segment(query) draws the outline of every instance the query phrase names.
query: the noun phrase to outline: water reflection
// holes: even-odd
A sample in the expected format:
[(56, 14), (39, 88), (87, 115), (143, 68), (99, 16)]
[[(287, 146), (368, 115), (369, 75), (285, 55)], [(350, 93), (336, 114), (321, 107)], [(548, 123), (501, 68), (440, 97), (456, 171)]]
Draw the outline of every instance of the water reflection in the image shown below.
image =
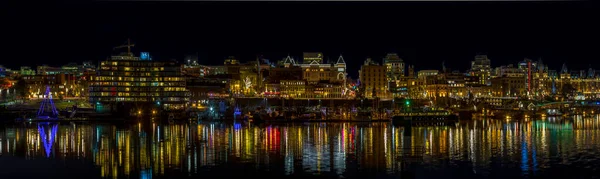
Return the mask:
[[(571, 119), (553, 119), (518, 121), (476, 120), (459, 123), (453, 126), (425, 126), (408, 129), (384, 123), (320, 123), (255, 126), (243, 124), (206, 123), (194, 124), (163, 124), (147, 122), (130, 125), (88, 124), (34, 124), (0, 127), (0, 154), (21, 157), (28, 160), (47, 158), (62, 160), (80, 160), (92, 164), (99, 170), (95, 175), (107, 178), (137, 177), (148, 178), (163, 176), (201, 176), (213, 171), (229, 171), (218, 175), (242, 175), (267, 172), (277, 175), (295, 175), (302, 174), (349, 177), (359, 174), (380, 174), (384, 176), (398, 176), (404, 171), (420, 171), (419, 176), (432, 176), (463, 172), (476, 176), (503, 175), (542, 176), (567, 165), (577, 169), (578, 174), (593, 173), (598, 169), (600, 146), (600, 120), (599, 116), (589, 117), (575, 116)], [(410, 160), (409, 156), (418, 156), (418, 160)]]

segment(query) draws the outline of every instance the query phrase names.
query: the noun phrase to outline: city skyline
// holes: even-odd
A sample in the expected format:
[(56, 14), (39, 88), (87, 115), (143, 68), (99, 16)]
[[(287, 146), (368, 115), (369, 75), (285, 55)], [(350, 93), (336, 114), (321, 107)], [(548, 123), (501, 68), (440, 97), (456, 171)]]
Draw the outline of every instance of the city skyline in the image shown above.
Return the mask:
[[(531, 3), (458, 3), (452, 7), (422, 3), (347, 3), (343, 4), (335, 3), (230, 3), (226, 5), (208, 2), (192, 2), (175, 4), (131, 3), (118, 2), (49, 4), (43, 8), (15, 4), (6, 8), (6, 14), (19, 16), (22, 20), (10, 19), (6, 20), (10, 36), (2, 42), (8, 47), (5, 59), (16, 59), (27, 58), (27, 66), (35, 66), (45, 64), (56, 66), (72, 62), (101, 61), (112, 55), (111, 48), (130, 38), (136, 43), (135, 52), (146, 51), (154, 55), (156, 60), (164, 61), (174, 59), (181, 61), (188, 55), (198, 55), (202, 64), (215, 65), (228, 56), (235, 56), (242, 61), (254, 61), (257, 55), (262, 55), (274, 62), (290, 54), (300, 56), (302, 52), (319, 51), (333, 60), (342, 53), (346, 59), (350, 75), (355, 76), (361, 64), (367, 57), (380, 61), (388, 53), (397, 53), (407, 63), (419, 69), (440, 69), (443, 61), (451, 69), (466, 70), (474, 55), (481, 53), (488, 55), (495, 66), (517, 63), (525, 58), (536, 59), (541, 58), (553, 69), (558, 69), (565, 63), (574, 70), (600, 66), (595, 60), (595, 48), (592, 44), (598, 39), (597, 28), (589, 23), (598, 12), (584, 2), (566, 4), (556, 3), (539, 4)], [(22, 66), (18, 60), (3, 60), (2, 65), (11, 68)], [(116, 12), (126, 10), (131, 13), (103, 13), (111, 10)], [(40, 31), (38, 27), (53, 27)], [(304, 9), (310, 9), (312, 13), (304, 13)], [(45, 16), (34, 15), (47, 12)]]
[(45, 2), (11, 2), (0, 5), (0, 18), (3, 29), (0, 54), (0, 178), (223, 178), (227, 177), (298, 178), (434, 178), (453, 176), (464, 178), (498, 178), (595, 177), (600, 166), (600, 89), (600, 62), (597, 56), (600, 27), (596, 25), (600, 12), (594, 1), (512, 2), (229, 2), (207, 1), (187, 2), (73, 1)]

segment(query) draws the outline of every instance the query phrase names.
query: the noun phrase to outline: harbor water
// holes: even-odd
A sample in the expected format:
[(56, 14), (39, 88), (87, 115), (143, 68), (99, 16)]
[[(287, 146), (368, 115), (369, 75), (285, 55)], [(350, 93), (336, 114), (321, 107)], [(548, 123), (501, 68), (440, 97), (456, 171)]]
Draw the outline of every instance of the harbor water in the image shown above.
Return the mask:
[(564, 118), (556, 118), (517, 120), (476, 119), (448, 125), (395, 126), (388, 122), (262, 124), (212, 122), (153, 122), (149, 119), (125, 123), (100, 123), (96, 122), (0, 124), (0, 177), (5, 178), (200, 178), (244, 177), (285, 178), (317, 177), (322, 178), (427, 178), (435, 177), (470, 178), (529, 178), (546, 177), (595, 178), (600, 172), (600, 121), (598, 116)]

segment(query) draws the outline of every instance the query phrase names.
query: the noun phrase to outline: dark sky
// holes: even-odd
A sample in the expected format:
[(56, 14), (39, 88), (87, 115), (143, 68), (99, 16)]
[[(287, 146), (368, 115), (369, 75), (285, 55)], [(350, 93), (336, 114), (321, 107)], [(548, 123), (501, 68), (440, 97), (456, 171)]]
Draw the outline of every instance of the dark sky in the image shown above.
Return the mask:
[(95, 61), (102, 60), (113, 54), (113, 47), (122, 44), (129, 36), (136, 45), (133, 52), (148, 51), (157, 60), (175, 59), (182, 61), (186, 55), (199, 53), (200, 62), (206, 64), (222, 64), (222, 60), (229, 55), (236, 55), (241, 61), (254, 60), (259, 53), (272, 60), (279, 60), (288, 54), (300, 58), (303, 51), (320, 51), (334, 61), (341, 52), (349, 65), (349, 73), (355, 77), (360, 65), (367, 56), (380, 61), (387, 52), (396, 52), (409, 64), (414, 64), (417, 69), (441, 69), (441, 63), (445, 60), (448, 68), (466, 70), (474, 56), (479, 53), (488, 54), (494, 66), (516, 63), (526, 57), (536, 59), (540, 57), (554, 69), (559, 69), (564, 61), (572, 69), (577, 68), (600, 67), (598, 60), (599, 24), (600, 10), (596, 3), (588, 2), (426, 2), (326, 2), (99, 2), (70, 2), (35, 4), (28, 3), (0, 5), (2, 54), (0, 64), (14, 68), (24, 65), (34, 66), (43, 64), (60, 65), (70, 62)]

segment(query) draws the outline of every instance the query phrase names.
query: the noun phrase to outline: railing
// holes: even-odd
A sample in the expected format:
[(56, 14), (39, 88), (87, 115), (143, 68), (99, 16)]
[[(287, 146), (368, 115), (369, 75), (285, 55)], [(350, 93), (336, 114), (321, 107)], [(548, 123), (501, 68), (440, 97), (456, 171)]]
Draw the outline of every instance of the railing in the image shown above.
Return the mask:
[(404, 112), (396, 113), (393, 115), (398, 116), (445, 116), (450, 115), (450, 113), (446, 111), (442, 111), (444, 112), (411, 112), (406, 113)]

